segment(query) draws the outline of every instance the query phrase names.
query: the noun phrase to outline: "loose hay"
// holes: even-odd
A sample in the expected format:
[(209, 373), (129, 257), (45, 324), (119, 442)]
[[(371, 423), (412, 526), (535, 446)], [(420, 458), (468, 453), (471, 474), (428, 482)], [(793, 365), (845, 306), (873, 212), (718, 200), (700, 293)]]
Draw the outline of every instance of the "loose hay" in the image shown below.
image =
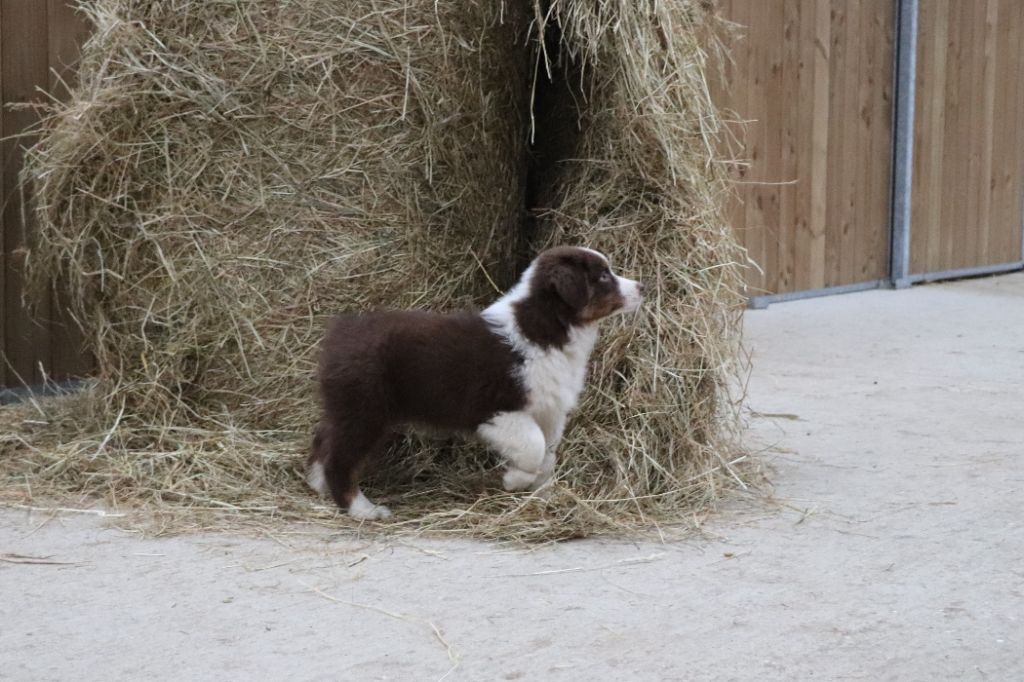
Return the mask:
[[(31, 257), (41, 284), (59, 276), (71, 283), (73, 310), (97, 359), (99, 381), (80, 395), (3, 411), (13, 428), (0, 442), (6, 494), (99, 494), (115, 504), (143, 502), (175, 527), (278, 518), (353, 523), (305, 489), (300, 472), (317, 412), (312, 380), (316, 345), (329, 314), (378, 306), (444, 309), (487, 302), (512, 282), (521, 253), (551, 243), (585, 243), (607, 252), (618, 269), (646, 280), (654, 292), (642, 315), (608, 327), (594, 357), (591, 383), (561, 449), (557, 489), (549, 501), (498, 492), (494, 461), (476, 445), (405, 438), (390, 453), (414, 465), (383, 467), (376, 496), (400, 515), (385, 528), (537, 541), (677, 523), (712, 504), (723, 484), (743, 484), (730, 382), (738, 355), (740, 255), (717, 209), (726, 184), (713, 150), (719, 124), (703, 79), (714, 18), (690, 0), (523, 3), (398, 1), (342, 3), (317, 0), (221, 2), (104, 0), (84, 5), (96, 25), (72, 101), (56, 108), (30, 160), (42, 233)], [(530, 108), (548, 73), (574, 98), (571, 156), (535, 150), (530, 175), (545, 181), (541, 192), (530, 189), (527, 139), (547, 126), (567, 129), (563, 107)], [(526, 202), (535, 203), (531, 230), (523, 228)]]

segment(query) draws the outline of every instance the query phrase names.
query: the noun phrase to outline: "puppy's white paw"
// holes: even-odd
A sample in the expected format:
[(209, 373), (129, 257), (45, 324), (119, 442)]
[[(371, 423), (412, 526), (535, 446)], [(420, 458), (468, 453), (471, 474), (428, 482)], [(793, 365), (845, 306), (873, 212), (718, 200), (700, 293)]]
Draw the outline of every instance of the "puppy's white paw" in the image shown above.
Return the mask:
[(390, 517), (392, 513), (386, 506), (374, 504), (360, 491), (348, 508), (348, 514), (356, 519), (365, 520), (382, 520)]
[(350, 515), (361, 520), (384, 520), (390, 518), (392, 514), (391, 510), (387, 507), (383, 505), (374, 505), (369, 511), (359, 514), (355, 514), (350, 511)]
[(324, 464), (320, 461), (314, 461), (309, 467), (306, 477), (307, 484), (321, 496), (326, 496), (329, 492), (324, 470)]
[(514, 468), (510, 468), (503, 476), (503, 485), (505, 490), (511, 492), (521, 491), (531, 489), (537, 478), (537, 474)]

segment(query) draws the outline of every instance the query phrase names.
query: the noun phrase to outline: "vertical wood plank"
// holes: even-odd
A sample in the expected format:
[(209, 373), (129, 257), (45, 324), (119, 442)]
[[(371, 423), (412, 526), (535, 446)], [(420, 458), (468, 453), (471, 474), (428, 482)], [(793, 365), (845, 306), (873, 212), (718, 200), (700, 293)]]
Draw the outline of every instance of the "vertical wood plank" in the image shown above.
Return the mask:
[(1012, 122), (1012, 140), (1010, 140), (1014, 154), (1010, 159), (1008, 175), (1012, 182), (1006, 194), (1010, 218), (1000, 226), (1002, 232), (1006, 237), (1006, 241), (999, 255), (999, 262), (1005, 262), (1012, 255), (1021, 258), (1024, 247), (1024, 202), (1024, 132), (1020, 123), (1024, 118), (1024, 84), (1019, 76), (1024, 70), (1024, 4), (1013, 0), (1005, 0), (1014, 38), (1007, 46), (1013, 53), (1013, 70), (1008, 72), (1016, 76), (1009, 85), (1013, 88), (1012, 111), (1006, 115)]
[(961, 3), (961, 20), (966, 31), (962, 42), (961, 65), (963, 74), (962, 113), (960, 138), (962, 142), (963, 157), (967, 172), (962, 177), (960, 220), (953, 227), (953, 261), (956, 268), (969, 267), (978, 261), (977, 246), (977, 232), (982, 228), (977, 222), (977, 199), (980, 189), (978, 184), (980, 155), (979, 132), (984, 125), (978, 106), (984, 102), (979, 89), (982, 76), (980, 69), (984, 52), (984, 0)]
[[(748, 187), (751, 177), (751, 167), (746, 153), (747, 141), (751, 124), (746, 123), (750, 117), (749, 96), (750, 56), (751, 46), (749, 3), (745, 0), (732, 0), (721, 8), (728, 19), (737, 25), (737, 34), (733, 42), (732, 59), (726, 62), (727, 76), (723, 90), (720, 95), (719, 105), (732, 112), (739, 120), (731, 127), (740, 149), (732, 150), (744, 164), (737, 168), (735, 193), (730, 202), (729, 213), (734, 233), (752, 260), (751, 231), (747, 224), (747, 204), (750, 200)], [(760, 273), (754, 267), (747, 267), (745, 271), (747, 284), (751, 289), (758, 290), (762, 285)]]
[(851, 113), (856, 143), (855, 148), (862, 157), (854, 167), (856, 176), (854, 181), (855, 191), (852, 198), (854, 218), (852, 232), (853, 256), (848, 277), (859, 280), (869, 279), (868, 274), (870, 255), (868, 251), (872, 241), (872, 233), (875, 228), (873, 205), (875, 187), (870, 178), (878, 163), (870, 155), (872, 135), (871, 101), (878, 96), (873, 78), (874, 61), (878, 47), (877, 34), (872, 30), (874, 13), (879, 0), (865, 0), (861, 5), (859, 20), (852, 35), (856, 42), (858, 57), (856, 107)]
[(764, 194), (760, 184), (763, 179), (765, 132), (766, 121), (764, 113), (765, 93), (764, 43), (765, 39), (765, 16), (767, 4), (762, 3), (752, 3), (748, 5), (749, 15), (746, 62), (749, 75), (747, 81), (747, 108), (743, 115), (750, 121), (747, 131), (745, 155), (751, 165), (746, 191), (747, 199), (744, 203), (748, 254), (762, 271), (756, 278), (755, 293), (770, 292), (768, 273), (764, 271), (765, 245)]
[(858, 170), (871, 162), (863, 157), (860, 132), (860, 108), (859, 95), (862, 75), (863, 43), (860, 34), (860, 21), (864, 6), (862, 2), (846, 3), (846, 17), (843, 28), (843, 38), (847, 59), (844, 70), (843, 110), (840, 122), (842, 146), (841, 159), (843, 196), (837, 197), (841, 228), (838, 236), (838, 278), (833, 280), (833, 286), (843, 282), (856, 281), (857, 252), (857, 236), (862, 226), (859, 222), (861, 215), (859, 209), (863, 204), (863, 198), (860, 194)]
[(852, 227), (849, 237), (853, 257), (845, 259), (851, 264), (846, 277), (857, 280), (865, 279), (869, 257), (866, 251), (871, 240), (873, 209), (871, 202), (873, 186), (870, 180), (877, 163), (869, 155), (872, 131), (870, 112), (870, 101), (878, 94), (871, 91), (873, 58), (872, 50), (877, 49), (877, 37), (870, 32), (872, 12), (879, 0), (865, 0), (859, 4), (859, 15), (855, 24), (850, 25), (850, 36), (857, 53), (856, 90), (851, 95), (855, 104), (849, 113), (855, 153), (860, 156), (859, 163), (854, 163), (852, 169), (854, 190), (851, 200)]
[(929, 235), (925, 226), (929, 224), (931, 206), (926, 199), (930, 189), (931, 166), (930, 162), (931, 146), (925, 147), (922, 141), (935, 139), (931, 129), (933, 118), (931, 114), (933, 103), (925, 96), (934, 91), (932, 80), (934, 72), (934, 13), (938, 3), (922, 3), (918, 9), (918, 32), (915, 81), (915, 109), (911, 132), (913, 138), (912, 167), (913, 186), (911, 193), (911, 222), (909, 254), (908, 273), (920, 271), (924, 263)]
[(935, 74), (933, 78), (935, 119), (932, 130), (933, 138), (927, 142), (933, 146), (934, 152), (931, 160), (934, 176), (932, 183), (932, 195), (931, 200), (934, 206), (931, 217), (933, 221), (929, 223), (925, 229), (929, 232), (928, 263), (940, 263), (942, 259), (942, 225), (947, 220), (948, 212), (941, 198), (944, 194), (943, 179), (943, 156), (945, 149), (947, 120), (948, 72), (948, 55), (950, 50), (948, 30), (951, 8), (951, 0), (939, 0), (937, 11), (935, 33)]
[(979, 22), (975, 89), (976, 93), (975, 116), (976, 116), (974, 141), (978, 172), (974, 180), (975, 192), (971, 224), (978, 227), (974, 231), (973, 257), (976, 262), (988, 261), (991, 207), (989, 190), (992, 178), (992, 156), (995, 80), (994, 76), (995, 56), (995, 28), (998, 17), (999, 0), (986, 0), (979, 4), (978, 18)]
[(779, 252), (791, 242), (788, 227), (780, 222), (780, 195), (785, 177), (782, 170), (782, 144), (787, 108), (791, 106), (782, 97), (783, 80), (782, 76), (784, 13), (785, 5), (778, 0), (772, 3), (763, 3), (765, 9), (763, 30), (764, 40), (764, 114), (762, 124), (764, 139), (764, 159), (762, 181), (759, 191), (762, 202), (762, 218), (764, 222), (764, 253), (762, 265), (766, 272), (769, 291), (783, 290), (779, 267)]
[(49, 80), (51, 95), (64, 100), (69, 93), (69, 88), (74, 86), (77, 80), (76, 73), (81, 51), (81, 47), (89, 36), (90, 28), (84, 16), (76, 10), (72, 0), (48, 0), (48, 59), (51, 72)]
[[(963, 83), (964, 71), (961, 56), (963, 48), (963, 35), (965, 28), (962, 23), (963, 0), (957, 0), (950, 5), (947, 29), (945, 112), (947, 161), (942, 167), (942, 196), (948, 198), (943, 210), (942, 221), (938, 226), (940, 233), (940, 262), (952, 267), (954, 226), (962, 221), (962, 169), (959, 162), (963, 159), (964, 147), (962, 133)], [(956, 160), (952, 163), (948, 162), (950, 156)]]
[(840, 0), (831, 0), (830, 39), (832, 47), (830, 54), (830, 83), (829, 92), (830, 102), (828, 128), (829, 132), (827, 153), (829, 185), (827, 193), (826, 239), (825, 286), (836, 286), (841, 280), (842, 258), (841, 254), (845, 199), (848, 191), (845, 181), (843, 157), (845, 149), (844, 123), (847, 103), (845, 97), (848, 91), (848, 71), (845, 67), (849, 58), (845, 36), (847, 12), (850, 5)]
[[(747, 160), (745, 152), (748, 127), (746, 120), (748, 116), (748, 95), (747, 76), (749, 72), (749, 14), (745, 0), (731, 0), (728, 10), (729, 16), (739, 27), (732, 59), (727, 65), (729, 73), (727, 82), (729, 107), (738, 119), (733, 128), (738, 147), (734, 152), (739, 160), (745, 164), (737, 167), (736, 178), (739, 183), (731, 203), (732, 207), (730, 212), (734, 231), (743, 247), (749, 251), (750, 232), (746, 220), (746, 203), (749, 199), (747, 195), (746, 184), (750, 177), (750, 165), (745, 165)], [(752, 267), (747, 267), (745, 271), (747, 284), (752, 287), (756, 286), (759, 273)]]
[[(49, 88), (51, 94), (65, 100), (76, 81), (76, 70), (82, 46), (88, 36), (89, 27), (85, 19), (68, 0), (48, 0), (49, 52), (48, 58), (50, 71)], [(50, 365), (53, 377), (60, 380), (86, 373), (91, 366), (83, 351), (84, 341), (80, 330), (67, 310), (66, 290), (58, 284), (53, 293), (51, 304), (53, 309), (52, 336)]]
[[(922, 3), (918, 9), (918, 31), (915, 82), (915, 113), (910, 133), (913, 137), (912, 166), (913, 190), (911, 194), (911, 226), (918, 224), (927, 225), (925, 216), (930, 208), (925, 196), (928, 185), (927, 177), (930, 167), (926, 160), (930, 155), (930, 147), (925, 148), (921, 140), (934, 137), (930, 134), (931, 115), (931, 102), (926, 100), (925, 94), (931, 92), (932, 64), (934, 32), (934, 21), (932, 16), (936, 3)], [(927, 230), (910, 230), (908, 273), (920, 271), (922, 256), (927, 250)]]
[(889, 0), (880, 0), (875, 3), (872, 14), (873, 19), (869, 29), (875, 36), (870, 90), (873, 94), (870, 104), (871, 129), (871, 142), (869, 148), (869, 156), (874, 162), (875, 168), (868, 178), (870, 184), (869, 199), (872, 209), (869, 228), (870, 237), (867, 249), (867, 260), (866, 269), (861, 276), (865, 279), (883, 279), (889, 275), (891, 236), (890, 215), (891, 211), (893, 159), (893, 108), (894, 104), (893, 75), (895, 56), (895, 31), (897, 4)]
[(918, 271), (927, 271), (931, 265), (941, 261), (941, 226), (944, 221), (942, 196), (943, 192), (942, 181), (943, 157), (945, 150), (948, 35), (947, 31), (950, 8), (950, 0), (935, 0), (931, 26), (933, 51), (931, 89), (922, 99), (928, 102), (930, 114), (929, 138), (921, 137), (917, 143), (930, 149), (932, 153), (926, 165), (928, 176), (927, 188), (921, 191), (921, 200), (929, 209), (924, 215), (924, 224), (914, 221), (912, 228), (912, 240), (918, 234), (927, 235), (926, 249)]
[[(1013, 123), (1007, 119), (1014, 84), (999, 77), (1003, 74), (1011, 73), (1013, 49), (1009, 44), (1014, 40), (1012, 14), (1015, 10), (1006, 3), (996, 0), (996, 21), (993, 39), (993, 56), (992, 79), (999, 81), (992, 91), (992, 112), (989, 133), (992, 137), (991, 160), (991, 172), (986, 189), (986, 203), (988, 207), (988, 225), (998, 225), (1012, 218), (1005, 201), (1001, 201), (1006, 195), (1007, 188), (1005, 173), (1007, 162), (1015, 153), (1005, 137)], [(987, 263), (997, 262), (1000, 245), (999, 230), (985, 229), (986, 244), (985, 257)]]
[(808, 246), (809, 260), (802, 265), (808, 269), (809, 288), (820, 288), (826, 285), (826, 267), (828, 244), (827, 227), (829, 218), (828, 211), (828, 185), (831, 179), (829, 157), (830, 128), (833, 79), (831, 66), (834, 60), (832, 40), (831, 0), (816, 0), (814, 26), (813, 107), (811, 181), (810, 193), (811, 211), (810, 219), (811, 227)]
[(780, 153), (780, 184), (778, 188), (778, 218), (779, 230), (777, 270), (777, 289), (781, 291), (793, 290), (794, 280), (795, 243), (801, 236), (801, 230), (797, 223), (797, 197), (800, 174), (798, 142), (801, 136), (800, 128), (802, 107), (793, 107), (787, 103), (799, 101), (801, 72), (800, 63), (802, 45), (800, 40), (801, 4), (798, 0), (786, 0), (783, 4), (781, 42), (782, 47), (781, 74), (781, 101), (784, 105), (780, 121), (781, 148)]
[[(32, 144), (33, 138), (24, 137), (3, 142), (4, 186), (5, 202), (2, 217), (4, 228), (6, 318), (5, 347), (9, 361), (6, 374), (6, 384), (37, 383), (43, 379), (38, 363), (49, 361), (49, 331), (31, 315), (22, 302), (25, 279), (24, 251), (29, 242), (31, 225), (22, 224), (22, 198), (18, 186), (18, 171), (22, 164), (25, 148)], [(2, 0), (0, 7), (7, 39), (3, 41), (1, 101), (6, 105), (37, 103), (43, 99), (37, 89), (48, 84), (47, 8), (45, 3)], [(5, 108), (2, 114), (5, 134), (24, 131), (37, 122), (39, 114), (31, 109), (9, 110)], [(48, 301), (39, 303), (37, 317), (48, 320), (50, 313)]]
[[(6, 345), (7, 302), (6, 297), (6, 261), (7, 257), (6, 238), (7, 224), (3, 217), (6, 201), (6, 188), (7, 160), (6, 146), (0, 142), (0, 387), (5, 386), (8, 360)], [(6, 50), (7, 34), (7, 25), (4, 19), (4, 5), (0, 1), (0, 140), (5, 137), (3, 110), (5, 102), (3, 98), (4, 86), (4, 54)]]
[[(1000, 153), (996, 173), (1000, 180), (993, 189), (994, 193), (993, 203), (1000, 208), (994, 217), (993, 226), (1008, 225), (1021, 220), (1019, 211), (1021, 186), (1018, 182), (1021, 151), (1019, 127), (1024, 111), (1016, 104), (1016, 93), (1021, 90), (1018, 79), (1005, 78), (1005, 74), (1019, 74), (1021, 46), (1021, 4), (1014, 2), (1004, 3), (1005, 12), (1001, 12), (1006, 30), (997, 60), (1001, 62), (999, 103), (997, 115)], [(1007, 229), (993, 231), (991, 239), (994, 243), (993, 261), (998, 262), (1000, 254), (1005, 262), (1007, 253), (1020, 253)]]

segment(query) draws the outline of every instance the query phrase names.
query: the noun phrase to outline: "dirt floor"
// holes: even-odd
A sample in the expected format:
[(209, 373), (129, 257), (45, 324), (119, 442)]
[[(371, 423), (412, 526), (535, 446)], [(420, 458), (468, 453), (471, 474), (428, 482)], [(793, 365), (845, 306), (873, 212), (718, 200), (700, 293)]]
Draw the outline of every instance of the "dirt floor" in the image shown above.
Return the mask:
[(1005, 277), (787, 303), (748, 313), (747, 331), (756, 364), (750, 390), (752, 434), (772, 463), (777, 503), (739, 506), (710, 520), (706, 537), (668, 543), (585, 540), (526, 552), (466, 541), (370, 542), (298, 528), (259, 540), (219, 534), (148, 540), (117, 529), (117, 519), (8, 510), (0, 512), (0, 680), (124, 679), (465, 680), (909, 680), (1024, 680), (1024, 425), (1024, 273)]

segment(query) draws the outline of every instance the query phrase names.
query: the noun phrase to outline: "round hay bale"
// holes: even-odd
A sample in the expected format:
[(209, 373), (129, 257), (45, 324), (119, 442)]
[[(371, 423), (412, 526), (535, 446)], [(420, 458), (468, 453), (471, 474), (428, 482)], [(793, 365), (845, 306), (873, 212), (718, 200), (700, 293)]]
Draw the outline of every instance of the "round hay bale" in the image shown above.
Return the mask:
[(358, 4), (302, 0), (285, 3), (250, 0), (228, 3), (105, 0), (84, 5), (97, 29), (84, 54), (75, 100), (51, 119), (46, 137), (31, 156), (42, 232), (34, 263), (44, 277), (58, 272), (71, 283), (75, 313), (86, 329), (110, 398), (143, 420), (176, 424), (186, 406), (222, 407), (234, 423), (254, 428), (295, 429), (308, 427), (309, 384), (312, 356), (325, 316), (343, 310), (385, 305), (455, 306), (477, 300), (491, 290), (488, 278), (509, 282), (521, 197), (523, 75), (514, 32), (486, 2), (446, 11), (431, 3), (379, 2), (372, 11)]
[(305, 488), (300, 471), (317, 411), (313, 382), (316, 348), (328, 316), (341, 311), (379, 307), (450, 309), (489, 301), (512, 282), (524, 255), (553, 242), (588, 244), (609, 253), (618, 270), (647, 279), (656, 293), (644, 314), (606, 329), (586, 395), (562, 447), (556, 492), (549, 501), (498, 492), (492, 459), (474, 445), (406, 438), (392, 450), (405, 464), (381, 469), (377, 497), (400, 515), (391, 530), (454, 532), (504, 539), (546, 540), (672, 522), (713, 499), (721, 481), (738, 477), (730, 462), (736, 418), (726, 385), (738, 350), (739, 254), (717, 210), (724, 183), (712, 151), (718, 123), (703, 80), (706, 58), (699, 36), (713, 19), (689, 0), (642, 3), (439, 3), (417, 0), (341, 3), (313, 0), (231, 2), (103, 0), (83, 4), (97, 30), (86, 46), (74, 98), (54, 111), (30, 160), (42, 233), (31, 259), (41, 284), (58, 277), (70, 283), (72, 307), (98, 362), (98, 382), (89, 393), (62, 401), (47, 417), (53, 425), (19, 439), (34, 445), (0, 467), (8, 480), (29, 478), (37, 489), (100, 493), (115, 501), (140, 500), (172, 514), (174, 525), (279, 517), (351, 522)]
[[(653, 2), (553, 3), (539, 21), (547, 34), (547, 111), (535, 112), (539, 136), (546, 116), (554, 118), (560, 158), (546, 170), (543, 186), (535, 190), (533, 248), (584, 242), (607, 255), (616, 269), (647, 283), (650, 294), (642, 313), (605, 329), (595, 354), (585, 396), (567, 430), (559, 475), (586, 495), (568, 512), (590, 526), (595, 518), (604, 527), (647, 521), (659, 523), (685, 509), (705, 508), (714, 501), (722, 484), (743, 486), (751, 471), (738, 443), (738, 400), (732, 395), (741, 360), (740, 336), (745, 256), (724, 220), (722, 205), (729, 190), (729, 163), (716, 157), (723, 131), (705, 79), (713, 67), (708, 51), (721, 51), (720, 26), (708, 3), (665, 0)], [(566, 135), (565, 118), (576, 122)]]

